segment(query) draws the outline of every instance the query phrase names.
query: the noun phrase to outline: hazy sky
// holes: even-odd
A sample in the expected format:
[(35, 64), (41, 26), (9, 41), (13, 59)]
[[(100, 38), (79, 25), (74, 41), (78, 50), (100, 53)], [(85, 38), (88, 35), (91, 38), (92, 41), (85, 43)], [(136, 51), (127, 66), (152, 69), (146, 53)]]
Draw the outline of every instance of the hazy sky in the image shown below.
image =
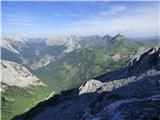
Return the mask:
[(10, 1), (6, 2), (2, 2), (2, 35), (6, 36), (13, 35), (28, 35), (33, 34), (41, 36), (42, 35), (54, 34), (77, 35), (105, 34), (113, 34), (120, 33), (129, 36), (147, 36), (158, 35), (159, 25), (159, 12), (158, 14), (159, 5), (158, 1), (156, 2), (115, 2), (117, 1), (111, 2), (92, 2), (94, 1), (88, 2), (50, 2), (34, 2), (30, 1), (24, 2), (19, 2)]

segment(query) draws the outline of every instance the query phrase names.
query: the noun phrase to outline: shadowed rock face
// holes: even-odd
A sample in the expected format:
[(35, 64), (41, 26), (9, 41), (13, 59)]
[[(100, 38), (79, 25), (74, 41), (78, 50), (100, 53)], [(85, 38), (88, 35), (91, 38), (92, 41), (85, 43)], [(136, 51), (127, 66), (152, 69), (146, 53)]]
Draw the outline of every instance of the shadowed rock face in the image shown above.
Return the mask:
[(153, 48), (151, 49), (147, 52), (137, 58), (130, 62), (129, 69), (127, 70), (131, 71), (129, 72), (134, 71), (131, 73), (135, 72), (133, 73), (142, 73), (148, 69), (153, 69), (151, 68), (160, 69), (160, 48)]
[(123, 120), (158, 120), (160, 113), (160, 48), (153, 48), (139, 57), (135, 59), (125, 68), (120, 69), (120, 70), (104, 74), (89, 81), (88, 81), (78, 89), (71, 90), (62, 92), (60, 95), (56, 95), (49, 99), (40, 103), (36, 106), (27, 112), (22, 115), (17, 116), (12, 120)]

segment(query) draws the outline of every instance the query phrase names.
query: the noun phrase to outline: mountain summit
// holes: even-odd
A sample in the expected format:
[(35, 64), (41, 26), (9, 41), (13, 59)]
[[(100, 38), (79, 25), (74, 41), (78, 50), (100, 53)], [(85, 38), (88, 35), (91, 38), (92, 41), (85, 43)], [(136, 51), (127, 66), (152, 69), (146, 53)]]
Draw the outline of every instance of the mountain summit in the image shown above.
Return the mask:
[(79, 88), (61, 92), (61, 95), (56, 95), (47, 100), (40, 103), (36, 106), (27, 112), (20, 116), (16, 116), (13, 120), (73, 120), (107, 120), (121, 120), (119, 119), (128, 120), (138, 119), (141, 120), (157, 120), (160, 113), (160, 95), (159, 91), (160, 81), (160, 48), (153, 48), (148, 51), (132, 61), (127, 67), (118, 70), (113, 72), (107, 73), (88, 81)]

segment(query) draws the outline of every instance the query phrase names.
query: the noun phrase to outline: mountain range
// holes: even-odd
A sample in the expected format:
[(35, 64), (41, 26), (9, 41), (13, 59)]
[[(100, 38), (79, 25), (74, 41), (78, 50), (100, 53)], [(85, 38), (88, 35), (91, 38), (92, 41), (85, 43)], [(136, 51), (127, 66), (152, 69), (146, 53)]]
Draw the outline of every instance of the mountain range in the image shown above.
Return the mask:
[[(104, 79), (105, 73), (108, 78), (113, 80), (124, 79), (117, 76), (122, 72), (111, 72), (116, 70), (120, 71), (124, 71), (126, 72), (130, 70), (137, 71), (143, 71), (139, 68), (133, 67), (136, 63), (137, 65), (140, 58), (139, 58), (143, 53), (156, 46), (160, 47), (159, 39), (150, 39), (135, 41), (136, 40), (131, 40), (120, 34), (113, 36), (108, 35), (100, 36), (99, 35), (85, 36), (53, 36), (42, 38), (35, 37), (25, 38), (3, 38), (1, 44), (1, 56), (2, 80), (1, 88), (2, 92), (2, 120), (9, 120), (15, 116), (22, 113), (26, 112), (31, 108), (41, 101), (48, 99), (48, 101), (52, 101), (51, 97), (53, 96), (57, 98), (61, 92), (68, 95), (68, 91), (64, 90), (74, 89), (69, 91), (69, 95), (73, 91), (78, 88), (82, 90), (78, 90), (80, 94), (86, 93), (86, 89), (85, 86), (89, 84), (90, 88), (95, 88), (91, 85), (101, 86), (102, 84), (101, 79)], [(110, 89), (116, 89), (117, 87), (109, 83)], [(158, 50), (153, 48), (152, 52), (146, 53), (147, 55)], [(127, 66), (132, 66), (133, 68), (126, 70)], [(124, 80), (124, 84), (129, 84), (128, 80)], [(135, 75), (135, 79), (139, 79), (136, 73)], [(145, 68), (146, 66), (142, 64), (141, 68)], [(120, 85), (118, 81), (113, 83)], [(125, 77), (128, 79), (131, 77), (127, 76)], [(117, 78), (112, 78), (112, 76), (118, 77)], [(88, 83), (89, 80), (93, 81)], [(111, 73), (111, 76), (107, 75)], [(53, 104), (55, 101), (53, 99)], [(118, 70), (121, 68), (122, 70)], [(127, 75), (130, 73), (126, 73)], [(31, 120), (30, 118), (27, 120)]]

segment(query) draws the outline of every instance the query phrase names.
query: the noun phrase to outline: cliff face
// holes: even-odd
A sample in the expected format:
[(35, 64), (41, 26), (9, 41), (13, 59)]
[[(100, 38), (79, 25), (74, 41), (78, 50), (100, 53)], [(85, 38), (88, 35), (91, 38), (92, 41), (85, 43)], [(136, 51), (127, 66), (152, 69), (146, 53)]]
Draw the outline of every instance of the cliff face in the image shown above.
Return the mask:
[(105, 74), (88, 81), (83, 85), (80, 88), (62, 92), (60, 95), (56, 95), (52, 97), (47, 100), (40, 103), (36, 106), (27, 112), (20, 116), (16, 116), (13, 120), (123, 120), (133, 120), (137, 119), (142, 120), (158, 120), (160, 113), (160, 48), (153, 48), (148, 51), (137, 58), (131, 61), (128, 66), (119, 70)]

